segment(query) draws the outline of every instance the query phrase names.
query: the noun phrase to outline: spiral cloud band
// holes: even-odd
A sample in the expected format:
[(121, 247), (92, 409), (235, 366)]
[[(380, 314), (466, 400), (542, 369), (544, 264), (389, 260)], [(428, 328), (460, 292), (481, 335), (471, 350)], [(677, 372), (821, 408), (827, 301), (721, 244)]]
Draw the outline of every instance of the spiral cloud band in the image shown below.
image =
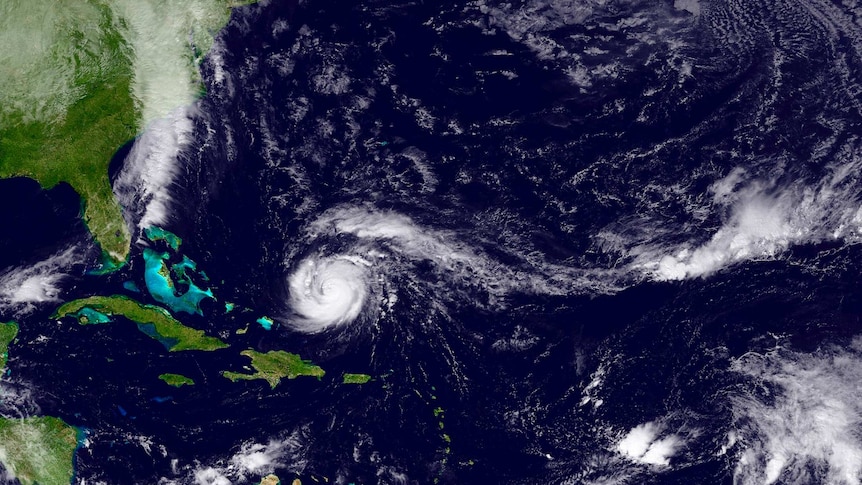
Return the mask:
[(340, 257), (312, 258), (304, 260), (299, 267), (289, 278), (290, 302), (293, 310), (299, 318), (294, 324), (297, 329), (309, 333), (315, 333), (350, 322), (356, 319), (362, 311), (368, 292), (367, 274), (369, 263), (362, 258)]

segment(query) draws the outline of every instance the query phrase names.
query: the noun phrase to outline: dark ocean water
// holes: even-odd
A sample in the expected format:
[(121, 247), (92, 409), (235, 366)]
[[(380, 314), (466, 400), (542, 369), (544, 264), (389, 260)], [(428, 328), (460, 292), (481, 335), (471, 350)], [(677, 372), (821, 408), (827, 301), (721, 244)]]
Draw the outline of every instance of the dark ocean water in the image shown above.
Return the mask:
[(86, 238), (86, 230), (79, 218), (80, 204), (77, 196), (67, 184), (61, 184), (49, 191), (45, 191), (33, 180), (21, 178), (0, 180), (0, 206), (2, 210), (4, 225), (3, 236), (0, 240), (0, 267), (4, 268), (26, 261), (41, 260), (55, 251), (61, 244)]

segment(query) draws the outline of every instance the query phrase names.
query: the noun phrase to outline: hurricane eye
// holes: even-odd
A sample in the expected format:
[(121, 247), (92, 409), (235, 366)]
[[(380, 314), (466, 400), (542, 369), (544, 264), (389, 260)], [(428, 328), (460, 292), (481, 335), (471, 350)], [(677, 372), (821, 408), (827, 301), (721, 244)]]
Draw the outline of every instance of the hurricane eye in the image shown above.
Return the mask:
[(368, 268), (345, 257), (331, 257), (309, 258), (299, 265), (296, 271), (289, 277), (290, 305), (297, 318), (295, 328), (308, 333), (315, 333), (354, 321), (361, 313), (367, 300), (368, 288)]

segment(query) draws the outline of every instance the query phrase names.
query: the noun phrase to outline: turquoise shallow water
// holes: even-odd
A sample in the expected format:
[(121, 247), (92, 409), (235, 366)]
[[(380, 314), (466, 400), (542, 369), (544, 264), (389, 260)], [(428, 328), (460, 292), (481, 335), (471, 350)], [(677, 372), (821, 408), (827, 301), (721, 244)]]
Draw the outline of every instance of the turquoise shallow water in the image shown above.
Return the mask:
[(80, 320), (81, 317), (85, 317), (87, 319), (87, 323), (92, 324), (97, 324), (108, 323), (112, 321), (111, 317), (103, 313), (89, 307), (85, 307), (80, 310), (74, 315)]
[(182, 239), (171, 232), (156, 226), (150, 226), (145, 229), (145, 234), (149, 240), (155, 242), (160, 240), (165, 241), (168, 246), (174, 251), (178, 251), (180, 246), (182, 243)]
[[(203, 315), (200, 306), (202, 300), (215, 297), (210, 289), (202, 289), (193, 282), (190, 275), (194, 273), (196, 266), (194, 262), (186, 257), (179, 263), (174, 264), (169, 271), (167, 261), (171, 255), (166, 252), (160, 252), (147, 248), (143, 254), (145, 262), (145, 282), (147, 289), (156, 301), (165, 305), (175, 312), (182, 312)], [(177, 282), (187, 285), (188, 289), (185, 293), (177, 294), (174, 276)]]
[(271, 318), (267, 317), (263, 317), (259, 318), (255, 321), (259, 324), (266, 330), (271, 330), (272, 326), (273, 326), (274, 322)]

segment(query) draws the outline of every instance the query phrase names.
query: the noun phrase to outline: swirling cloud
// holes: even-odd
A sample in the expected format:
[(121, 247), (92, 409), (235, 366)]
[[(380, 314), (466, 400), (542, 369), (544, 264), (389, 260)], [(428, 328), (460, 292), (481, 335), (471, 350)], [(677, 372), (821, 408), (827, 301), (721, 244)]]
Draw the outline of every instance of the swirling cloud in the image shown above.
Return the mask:
[(289, 279), (290, 305), (298, 317), (293, 324), (296, 329), (309, 333), (315, 333), (333, 327), (352, 322), (360, 315), (366, 302), (369, 291), (368, 286), (368, 269), (369, 263), (359, 258), (333, 257), (309, 258), (303, 261)]

